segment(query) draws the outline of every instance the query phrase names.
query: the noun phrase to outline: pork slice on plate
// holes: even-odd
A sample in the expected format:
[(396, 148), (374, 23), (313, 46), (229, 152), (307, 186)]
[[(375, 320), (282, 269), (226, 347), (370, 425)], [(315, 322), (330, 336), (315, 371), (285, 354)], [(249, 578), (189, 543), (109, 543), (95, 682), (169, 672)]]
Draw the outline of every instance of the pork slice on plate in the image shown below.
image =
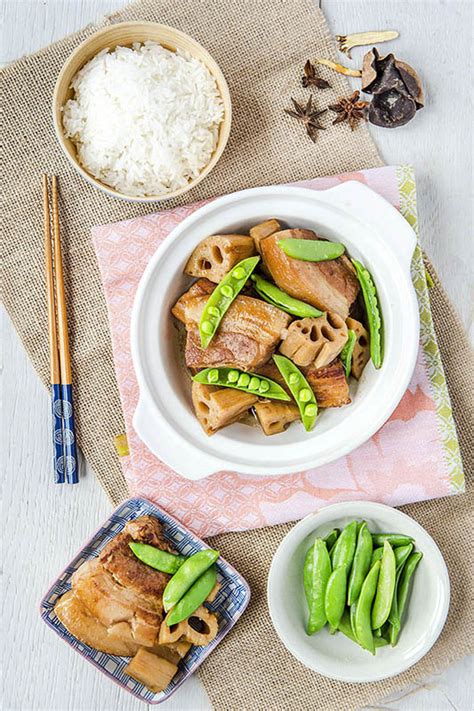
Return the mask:
[(280, 240), (291, 239), (318, 240), (318, 236), (312, 230), (296, 229), (290, 229), (277, 232), (267, 237), (260, 242), (260, 248), (264, 263), (276, 284), (288, 294), (324, 311), (330, 310), (336, 312), (345, 320), (349, 314), (350, 307), (357, 297), (359, 290), (359, 283), (351, 264), (345, 255), (333, 260), (317, 262), (309, 262), (287, 256), (278, 244)]
[(215, 335), (206, 349), (201, 348), (198, 325), (207, 297), (201, 296), (189, 300), (185, 312), (187, 335), (185, 354), (186, 364), (189, 368), (200, 369), (213, 366), (234, 367), (247, 371), (251, 371), (268, 361), (274, 351), (291, 319), (286, 313), (267, 303), (249, 296), (239, 295), (231, 305), (223, 318)]

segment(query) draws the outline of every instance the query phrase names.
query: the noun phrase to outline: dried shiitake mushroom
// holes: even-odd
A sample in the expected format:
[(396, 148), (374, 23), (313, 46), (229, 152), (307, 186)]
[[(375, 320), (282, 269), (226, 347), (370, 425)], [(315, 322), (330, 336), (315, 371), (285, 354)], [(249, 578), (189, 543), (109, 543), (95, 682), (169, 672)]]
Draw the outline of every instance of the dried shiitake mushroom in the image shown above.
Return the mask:
[(375, 47), (364, 56), (362, 71), (362, 91), (374, 96), (369, 108), (369, 121), (376, 125), (390, 128), (404, 125), (413, 118), (417, 110), (424, 106), (424, 96), (420, 79), (414, 69), (406, 63), (397, 59), (391, 53), (382, 58)]

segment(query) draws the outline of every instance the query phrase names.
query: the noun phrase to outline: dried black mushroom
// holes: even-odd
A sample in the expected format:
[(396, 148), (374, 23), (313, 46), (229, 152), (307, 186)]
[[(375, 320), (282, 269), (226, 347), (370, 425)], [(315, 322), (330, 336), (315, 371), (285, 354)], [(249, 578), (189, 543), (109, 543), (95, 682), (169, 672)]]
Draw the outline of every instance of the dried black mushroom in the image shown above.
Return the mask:
[(382, 58), (375, 47), (364, 56), (362, 71), (362, 91), (374, 96), (369, 108), (369, 121), (376, 125), (390, 128), (404, 125), (413, 118), (417, 110), (424, 106), (424, 97), (421, 82), (415, 70), (408, 64), (395, 58), (392, 53)]

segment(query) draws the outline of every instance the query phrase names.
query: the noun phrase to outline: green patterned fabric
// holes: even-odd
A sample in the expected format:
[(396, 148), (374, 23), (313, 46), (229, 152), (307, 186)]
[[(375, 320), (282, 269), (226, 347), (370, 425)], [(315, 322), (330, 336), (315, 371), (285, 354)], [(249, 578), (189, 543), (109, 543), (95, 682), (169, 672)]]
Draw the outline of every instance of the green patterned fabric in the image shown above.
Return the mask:
[[(464, 476), (462, 462), (445, 375), (437, 342), (434, 327), (429, 298), (429, 286), (421, 248), (418, 244), (412, 263), (412, 278), (418, 297), (420, 312), (420, 336), (428, 371), (433, 396), (435, 403), (438, 422), (444, 448), (451, 486), (454, 493), (464, 492)], [(400, 211), (405, 218), (413, 228), (417, 236), (419, 236), (418, 225), (416, 187), (414, 172), (412, 166), (398, 166), (396, 170), (400, 197)]]

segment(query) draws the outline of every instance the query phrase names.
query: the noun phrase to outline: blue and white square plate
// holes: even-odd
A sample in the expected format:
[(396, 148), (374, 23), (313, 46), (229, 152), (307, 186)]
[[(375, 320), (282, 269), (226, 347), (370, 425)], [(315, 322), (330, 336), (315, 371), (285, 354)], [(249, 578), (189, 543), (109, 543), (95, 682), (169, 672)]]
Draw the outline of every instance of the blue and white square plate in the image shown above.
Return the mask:
[(186, 657), (179, 662), (178, 671), (166, 689), (160, 693), (154, 693), (124, 672), (130, 658), (115, 656), (98, 651), (83, 643), (69, 633), (56, 616), (54, 606), (58, 598), (71, 588), (71, 576), (86, 561), (96, 557), (106, 544), (115, 536), (122, 531), (128, 521), (146, 515), (155, 516), (163, 526), (164, 535), (181, 555), (189, 556), (208, 547), (205, 543), (175, 519), (150, 501), (139, 498), (133, 498), (121, 504), (110, 517), (95, 533), (59, 576), (43, 598), (40, 605), (41, 616), (47, 625), (94, 666), (126, 690), (141, 700), (149, 704), (158, 704), (169, 698), (196, 669), (230, 630), (242, 614), (247, 606), (250, 598), (250, 589), (243, 577), (228, 563), (220, 556), (217, 562), (217, 576), (221, 586), (214, 602), (208, 607), (218, 615), (219, 629), (217, 636), (210, 644), (204, 647), (192, 646)]

